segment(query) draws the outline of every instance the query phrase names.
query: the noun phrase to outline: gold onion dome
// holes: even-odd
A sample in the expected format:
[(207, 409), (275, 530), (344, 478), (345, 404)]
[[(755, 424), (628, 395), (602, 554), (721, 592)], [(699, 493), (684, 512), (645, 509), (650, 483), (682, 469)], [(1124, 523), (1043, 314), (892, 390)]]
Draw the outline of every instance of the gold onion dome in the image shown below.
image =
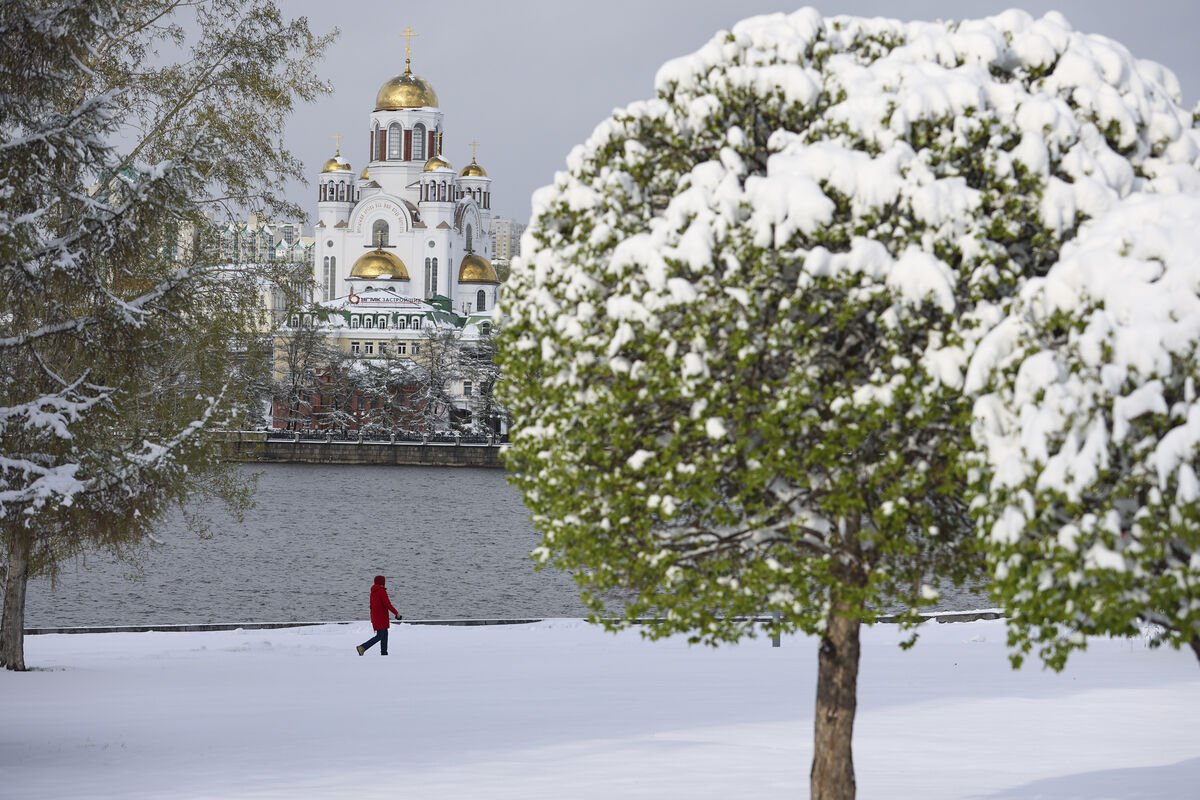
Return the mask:
[(350, 273), (350, 278), (409, 280), (409, 273), (400, 258), (393, 254), (385, 251), (380, 247), (363, 255), (356, 260)]
[(469, 253), (464, 258), (460, 267), (458, 281), (464, 283), (500, 283), (499, 279), (493, 266), (488, 260), (474, 253)]
[(412, 73), (408, 65), (403, 73), (390, 79), (382, 85), (377, 95), (375, 111), (394, 110), (427, 107), (438, 107), (438, 99), (433, 89), (426, 81)]
[(367, 167), (364, 167), (360, 175), (360, 180), (369, 180), (370, 178), (369, 172)]
[(424, 172), (431, 172), (440, 169), (452, 169), (451, 165), (439, 155), (435, 155), (426, 162), (423, 169)]
[(477, 162), (473, 159), (471, 163), (465, 167), (463, 169), (459, 174), (460, 177), (487, 177), (487, 174), (483, 167), (477, 164)]
[(351, 164), (343, 158), (339, 154), (334, 157), (326, 161), (321, 173), (328, 173), (338, 171), (351, 171)]

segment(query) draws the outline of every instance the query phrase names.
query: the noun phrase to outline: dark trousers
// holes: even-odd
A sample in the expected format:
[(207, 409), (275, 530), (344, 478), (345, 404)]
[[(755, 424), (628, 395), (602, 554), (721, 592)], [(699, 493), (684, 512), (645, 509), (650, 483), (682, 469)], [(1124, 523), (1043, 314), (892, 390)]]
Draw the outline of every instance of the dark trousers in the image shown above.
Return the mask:
[(389, 630), (385, 628), (376, 631), (375, 636), (362, 644), (363, 650), (370, 649), (378, 641), (381, 647), (381, 655), (387, 655), (388, 637)]

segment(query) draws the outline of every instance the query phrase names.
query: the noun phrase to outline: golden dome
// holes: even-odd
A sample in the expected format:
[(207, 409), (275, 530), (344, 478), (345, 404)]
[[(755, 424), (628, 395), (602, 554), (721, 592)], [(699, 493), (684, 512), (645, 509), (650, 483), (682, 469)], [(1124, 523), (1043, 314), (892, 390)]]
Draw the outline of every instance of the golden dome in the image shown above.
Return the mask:
[(452, 169), (451, 165), (439, 155), (435, 155), (426, 162), (423, 169), (424, 172), (430, 172), (441, 168)]
[(370, 178), (369, 172), (367, 167), (364, 167), (360, 175), (360, 180), (369, 180)]
[(471, 163), (468, 165), (459, 173), (460, 177), (487, 177), (487, 174), (483, 167), (477, 164), (477, 162), (473, 159)]
[(458, 281), (462, 283), (500, 283), (497, 274), (491, 263), (486, 259), (474, 253), (468, 253), (461, 262)]
[(338, 171), (351, 171), (351, 164), (339, 155), (338, 155), (326, 161), (322, 169), (322, 173), (328, 173)]
[(407, 269), (399, 257), (393, 254), (385, 251), (380, 247), (358, 258), (354, 264), (350, 273), (350, 278), (410, 280)]
[(405, 72), (386, 81), (377, 93), (376, 111), (429, 107), (438, 107), (437, 95), (428, 83), (412, 73), (407, 66)]

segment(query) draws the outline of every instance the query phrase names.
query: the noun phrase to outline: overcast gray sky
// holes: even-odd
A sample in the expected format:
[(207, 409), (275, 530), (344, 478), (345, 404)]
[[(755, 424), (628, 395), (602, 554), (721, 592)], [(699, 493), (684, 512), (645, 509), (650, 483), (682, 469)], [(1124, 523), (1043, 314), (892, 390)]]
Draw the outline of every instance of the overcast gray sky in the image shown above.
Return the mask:
[[(380, 84), (404, 69), (404, 40), (397, 35), (408, 25), (420, 34), (413, 40), (413, 71), (433, 85), (445, 116), (445, 155), (457, 170), (470, 161), (470, 141), (479, 141), (478, 159), (493, 179), (493, 209), (496, 214), (527, 220), (530, 194), (564, 168), (566, 154), (615, 108), (652, 95), (654, 74), (666, 60), (695, 51), (719, 31), (745, 17), (800, 8), (773, 0), (507, 0), (447, 0), (428, 2), (393, 0), (280, 0), (285, 14), (308, 17), (314, 31), (342, 30), (320, 70), (334, 84), (334, 93), (298, 110), (287, 126), (287, 145), (304, 160), (313, 177), (334, 151), (334, 133), (342, 133), (342, 152), (357, 173), (367, 161), (369, 119)], [(1195, 36), (1200, 29), (1200, 4), (1192, 0), (1059, 0), (1055, 2), (1026, 2), (1021, 6), (1035, 16), (1059, 9), (1077, 30), (1105, 35), (1124, 43), (1137, 57), (1156, 60), (1173, 70), (1181, 82), (1185, 105), (1194, 106), (1200, 92), (1200, 57)], [(1017, 5), (1011, 2), (980, 0), (837, 0), (815, 5), (824, 14), (878, 15), (908, 19), (982, 17)], [(316, 189), (295, 184), (290, 196), (315, 215)]]

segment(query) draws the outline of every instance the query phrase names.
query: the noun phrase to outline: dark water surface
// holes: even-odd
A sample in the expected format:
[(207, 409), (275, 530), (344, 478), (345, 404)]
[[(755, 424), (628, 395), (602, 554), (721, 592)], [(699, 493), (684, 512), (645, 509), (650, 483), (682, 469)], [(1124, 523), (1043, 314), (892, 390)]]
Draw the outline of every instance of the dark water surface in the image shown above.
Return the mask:
[[(27, 627), (200, 623), (357, 620), (366, 618), (367, 595), (374, 574), (387, 575), (390, 599), (410, 619), (585, 617), (571, 577), (554, 569), (535, 571), (528, 554), (540, 542), (517, 492), (506, 484), (503, 470), (443, 467), (274, 464), (239, 467), (248, 475), (259, 473), (255, 505), (239, 525), (218, 504), (207, 511), (213, 522), (210, 539), (199, 538), (178, 515), (166, 522), (156, 536), (164, 542), (146, 553), (140, 570), (105, 555), (66, 564), (55, 582), (39, 579), (28, 584)], [(974, 593), (945, 591), (941, 611), (984, 608), (988, 601)]]
[(375, 574), (386, 574), (392, 603), (408, 618), (509, 618), (533, 616), (579, 617), (586, 614), (570, 577), (556, 570), (535, 571), (528, 555), (539, 541), (517, 492), (506, 484), (503, 471), (495, 469), (279, 464), (243, 468), (247, 474), (260, 473), (255, 505), (239, 525), (217, 504), (210, 510), (212, 538), (205, 540), (188, 530), (181, 516), (170, 519), (156, 535), (165, 543), (148, 551), (140, 576), (133, 567), (99, 554), (65, 566), (52, 587), (48, 579), (29, 582), (26, 625), (30, 627), (83, 625), (348, 620), (364, 618), (369, 587)]

